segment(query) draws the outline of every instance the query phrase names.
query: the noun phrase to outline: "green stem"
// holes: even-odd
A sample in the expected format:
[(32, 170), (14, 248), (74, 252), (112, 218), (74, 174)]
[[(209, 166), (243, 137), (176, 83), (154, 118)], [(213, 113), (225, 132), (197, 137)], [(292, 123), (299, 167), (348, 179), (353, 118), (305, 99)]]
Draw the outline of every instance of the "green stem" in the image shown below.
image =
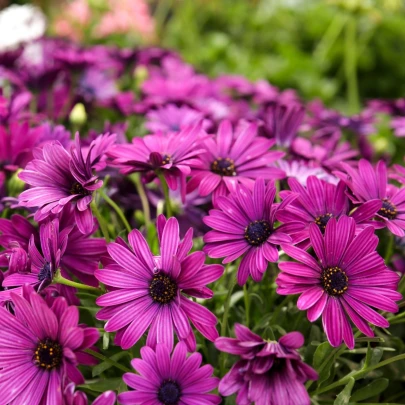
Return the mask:
[(170, 197), (169, 193), (169, 189), (166, 181), (162, 173), (157, 173), (158, 177), (160, 180), (164, 195), (165, 201), (166, 214), (168, 218), (172, 216), (172, 210)]
[(150, 208), (147, 196), (144, 187), (142, 183), (140, 174), (139, 173), (135, 173), (130, 176), (130, 178), (135, 185), (138, 194), (140, 198), (143, 210), (144, 216), (145, 226), (146, 230), (148, 230), (150, 223), (151, 219), (150, 218)]
[(273, 313), (272, 318), (271, 316), (271, 321), (273, 324), (276, 323), (276, 322), (281, 311), (283, 307), (285, 307), (289, 302), (293, 300), (294, 296), (295, 295), (289, 295), (284, 298), (284, 299), (277, 307)]
[(246, 283), (243, 287), (244, 293), (245, 312), (246, 314), (246, 326), (249, 327), (250, 323), (250, 299), (248, 291), (247, 285)]
[(327, 57), (330, 50), (335, 43), (342, 31), (347, 20), (348, 17), (337, 14), (331, 22), (331, 23), (325, 32), (322, 38), (319, 42), (314, 52), (314, 56), (315, 60), (318, 60), (320, 65), (324, 63)]
[(97, 219), (102, 233), (107, 242), (109, 242), (110, 238), (107, 225), (104, 218), (99, 211), (96, 202), (94, 197), (91, 203), (91, 208), (93, 213)]
[(348, 21), (346, 25), (345, 32), (345, 52), (344, 61), (345, 73), (347, 89), (347, 95), (350, 112), (353, 114), (359, 112), (359, 96), (358, 91), (357, 68), (357, 51), (356, 47), (357, 37), (357, 23), (355, 17), (351, 16)]
[(386, 249), (385, 255), (384, 257), (385, 263), (387, 266), (390, 261), (394, 248), (394, 233), (393, 235), (390, 231), (389, 233), (388, 242)]
[(115, 211), (118, 215), (129, 233), (133, 230), (132, 229), (125, 216), (123, 212), (119, 206), (118, 206), (101, 188), (99, 192), (103, 199), (115, 210)]
[(83, 290), (94, 291), (99, 293), (102, 291), (99, 288), (86, 285), (72, 281), (67, 279), (62, 276), (60, 270), (59, 271), (58, 269), (53, 278), (53, 283), (62, 284), (68, 286), (74, 287), (78, 289)]
[[(221, 335), (222, 337), (226, 335), (226, 331), (227, 329), (229, 312), (230, 306), (230, 302), (232, 295), (233, 290), (236, 284), (236, 276), (235, 276), (231, 274), (231, 278), (229, 287), (226, 299), (224, 305), (224, 312), (221, 325)], [(228, 355), (228, 354), (222, 351), (221, 356), (222, 358), (220, 362), (220, 370), (222, 377), (225, 373), (226, 360)], [(229, 265), (226, 267), (229, 268)]]
[[(345, 344), (342, 344), (342, 345), (338, 347), (333, 349), (333, 350), (327, 357), (320, 366), (318, 370), (317, 371), (319, 375), (327, 365), (332, 359), (332, 358), (336, 360), (339, 356), (345, 352), (347, 348)], [(307, 391), (309, 389), (314, 382), (315, 381), (308, 381), (306, 384)], [(361, 332), (357, 331), (354, 336), (355, 340), (356, 339), (360, 336)]]
[(390, 358), (377, 364), (347, 375), (336, 382), (329, 385), (316, 391), (315, 391), (313, 395), (318, 395), (328, 391), (342, 385), (346, 385), (349, 382), (350, 378), (354, 378), (355, 380), (361, 378), (366, 374), (374, 370), (385, 366), (396, 361), (405, 360), (405, 353), (397, 356)]
[(105, 361), (111, 364), (117, 368), (125, 372), (132, 372), (130, 369), (109, 358), (97, 352), (90, 349), (85, 349), (85, 352), (100, 360)]

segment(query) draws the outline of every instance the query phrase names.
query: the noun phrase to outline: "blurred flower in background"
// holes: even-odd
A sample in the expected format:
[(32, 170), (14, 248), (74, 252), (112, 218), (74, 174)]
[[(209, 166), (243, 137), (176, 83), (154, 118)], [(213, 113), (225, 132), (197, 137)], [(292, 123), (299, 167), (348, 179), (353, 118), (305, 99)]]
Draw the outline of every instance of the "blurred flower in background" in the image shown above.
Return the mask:
[(39, 8), (31, 5), (12, 5), (0, 12), (0, 53), (14, 51), (18, 50), (21, 45), (39, 38), (45, 33), (46, 27), (46, 17)]
[(69, 38), (76, 41), (81, 40), (87, 35), (92, 39), (103, 38), (112, 35), (121, 34), (138, 37), (145, 41), (149, 41), (154, 38), (155, 30), (155, 24), (145, 0), (102, 0), (95, 3), (88, 0), (74, 0), (67, 3), (65, 7), (58, 7), (53, 24), (53, 29), (57, 35)]

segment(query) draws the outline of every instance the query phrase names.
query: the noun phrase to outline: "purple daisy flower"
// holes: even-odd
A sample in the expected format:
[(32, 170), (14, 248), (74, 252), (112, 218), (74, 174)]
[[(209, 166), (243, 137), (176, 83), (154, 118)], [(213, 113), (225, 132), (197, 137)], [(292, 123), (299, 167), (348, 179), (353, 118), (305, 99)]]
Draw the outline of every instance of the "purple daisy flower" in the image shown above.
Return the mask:
[(141, 359), (133, 359), (131, 363), (138, 374), (130, 373), (124, 374), (123, 380), (133, 391), (124, 392), (118, 395), (119, 402), (124, 405), (216, 405), (221, 403), (221, 398), (217, 395), (209, 393), (218, 386), (219, 379), (212, 376), (214, 370), (212, 366), (207, 364), (201, 367), (202, 357), (200, 353), (194, 353), (187, 357), (187, 348), (183, 342), (179, 342), (174, 349), (171, 357), (167, 346), (163, 344), (158, 344), (155, 351), (151, 348), (146, 346), (141, 349)]
[(173, 348), (173, 329), (180, 340), (186, 340), (189, 350), (194, 351), (196, 346), (195, 337), (190, 327), (189, 319), (198, 331), (209, 340), (214, 341), (218, 335), (216, 328), (217, 319), (209, 310), (184, 295), (207, 299), (212, 297), (214, 293), (205, 286), (220, 278), (223, 272), (223, 267), (219, 265), (204, 265), (205, 254), (201, 251), (186, 255), (192, 247), (192, 227), (186, 234), (182, 243), (179, 237), (179, 225), (176, 218), (165, 219), (162, 215), (158, 218), (158, 229), (161, 256), (157, 257), (153, 256), (147, 243), (142, 234), (137, 230), (133, 230), (128, 236), (130, 248), (124, 242), (110, 243), (107, 248), (113, 262), (102, 270), (97, 270), (95, 274), (99, 281), (114, 289), (97, 299), (96, 303), (104, 308), (97, 313), (97, 319), (106, 320), (105, 330), (109, 332), (117, 331), (115, 342), (124, 349), (132, 347), (150, 326), (146, 345), (153, 347), (158, 343), (164, 343)]
[(303, 121), (305, 113), (304, 107), (296, 102), (292, 102), (287, 104), (273, 104), (266, 108), (262, 114), (262, 118), (264, 122), (264, 130), (267, 136), (275, 139), (278, 146), (285, 147), (290, 147), (298, 132), (298, 130)]
[(255, 179), (261, 177), (267, 180), (281, 179), (286, 175), (282, 170), (273, 166), (274, 162), (284, 156), (284, 151), (269, 151), (276, 141), (257, 136), (257, 124), (240, 123), (234, 132), (230, 122), (226, 120), (221, 122), (217, 133), (216, 138), (207, 138), (203, 143), (207, 152), (196, 159), (192, 165), (192, 177), (188, 184), (188, 190), (191, 191), (197, 188), (201, 196), (212, 194), (214, 205), (219, 195), (226, 195), (230, 192), (235, 190), (237, 183), (252, 187)]
[(272, 341), (266, 341), (241, 324), (235, 324), (235, 338), (220, 337), (215, 341), (215, 345), (218, 350), (240, 356), (240, 360), (233, 365), (231, 369), (221, 380), (219, 384), (219, 391), (222, 396), (229, 396), (237, 392), (236, 405), (248, 405), (253, 402), (257, 405), (309, 405), (311, 401), (304, 384), (307, 380), (318, 380), (318, 375), (316, 371), (302, 361), (297, 351), (304, 343), (304, 336), (298, 332), (290, 332), (281, 337), (278, 342)]
[[(93, 173), (93, 168), (107, 150), (115, 141), (115, 135), (102, 135), (90, 145), (90, 151), (85, 155), (81, 149), (79, 136), (77, 133), (75, 145), (69, 152), (57, 141), (45, 145), (34, 152), (34, 158), (19, 175), (20, 178), (33, 187), (20, 194), (19, 201), (22, 206), (29, 207), (39, 207), (34, 217), (37, 221), (43, 220), (52, 214), (59, 214), (67, 204), (75, 203), (74, 215), (78, 228), (82, 233), (87, 234), (93, 230), (94, 222), (90, 206), (93, 192), (102, 186), (103, 182)], [(90, 152), (94, 148), (98, 153)]]
[(291, 222), (274, 229), (275, 215), (276, 211), (285, 207), (295, 196), (293, 195), (277, 207), (273, 202), (276, 194), (276, 189), (273, 183), (269, 183), (266, 187), (263, 179), (257, 179), (251, 192), (245, 185), (238, 185), (236, 190), (227, 197), (219, 197), (217, 201), (218, 209), (214, 209), (209, 212), (209, 216), (203, 218), (204, 223), (212, 228), (204, 237), (205, 246), (204, 251), (212, 258), (225, 258), (222, 263), (229, 263), (243, 256), (238, 269), (237, 280), (240, 285), (244, 285), (250, 274), (255, 281), (261, 280), (269, 262), (278, 262), (278, 250), (276, 246), (282, 243), (292, 242), (289, 232), (297, 232), (304, 227), (298, 222)]
[(173, 104), (169, 104), (151, 111), (146, 114), (147, 121), (145, 125), (147, 129), (155, 133), (160, 131), (165, 133), (170, 132), (178, 132), (186, 128), (187, 126), (194, 125), (202, 121), (202, 127), (205, 131), (211, 126), (211, 122), (208, 119), (204, 119), (204, 114), (201, 112), (184, 105), (179, 107)]
[(308, 176), (314, 176), (327, 182), (333, 184), (337, 184), (339, 180), (334, 176), (328, 173), (320, 167), (314, 166), (315, 167), (309, 166), (303, 161), (294, 160), (290, 161), (281, 159), (277, 162), (277, 166), (285, 172), (287, 178), (292, 177), (296, 178), (301, 185), (305, 186), (307, 182)]
[(355, 344), (352, 330), (349, 320), (351, 320), (361, 332), (368, 336), (375, 336), (368, 323), (385, 328), (389, 326), (389, 322), (371, 307), (390, 312), (399, 311), (396, 302), (403, 296), (396, 291), (399, 278), (397, 274), (387, 268), (382, 257), (375, 251), (379, 241), (370, 225), (356, 235), (356, 224), (352, 218), (343, 216), (338, 220), (331, 218), (326, 226), (324, 235), (315, 223), (311, 224), (309, 230), (310, 240), (318, 260), (305, 251), (290, 245), (281, 245), (286, 254), (299, 262), (279, 262), (281, 271), (276, 281), (278, 293), (282, 295), (301, 294), (297, 303), (298, 309), (307, 310), (308, 319), (312, 322), (322, 316), (323, 327), (331, 346), (338, 347), (343, 340), (349, 348), (353, 349)]
[[(65, 389), (63, 395), (64, 405), (88, 405), (88, 400), (86, 394), (80, 391), (75, 391), (75, 383), (69, 383)], [(92, 403), (92, 405), (114, 405), (116, 402), (116, 394), (112, 391), (106, 391), (97, 397)]]
[[(66, 245), (61, 253), (59, 264), (64, 277), (68, 278), (72, 275), (76, 277), (83, 283), (93, 286), (97, 286), (98, 282), (94, 275), (95, 270), (98, 269), (101, 257), (107, 253), (106, 248), (106, 241), (102, 238), (93, 238), (89, 237), (98, 229), (94, 224), (90, 234), (82, 234), (79, 230), (74, 222), (73, 207), (67, 207), (61, 214), (59, 218), (54, 222), (55, 230), (51, 235), (56, 239), (60, 238), (64, 239), (66, 236), (60, 236), (66, 233), (67, 237)], [(19, 248), (28, 253), (29, 245), (36, 248), (42, 257), (42, 243), (48, 243), (46, 239), (40, 237), (40, 232), (25, 218), (19, 215), (12, 215), (11, 219), (0, 219), (0, 245), (6, 249), (6, 255), (17, 243)], [(9, 262), (10, 273), (23, 272), (13, 268)], [(19, 260), (20, 265), (23, 260)], [(44, 227), (43, 223), (40, 227)]]
[[(287, 180), (291, 191), (284, 191), (280, 193), (281, 197), (285, 198), (289, 196), (293, 193), (298, 197), (295, 200), (284, 208), (277, 211), (276, 218), (280, 221), (286, 223), (293, 221), (301, 222), (304, 227), (301, 231), (296, 233), (292, 236), (294, 243), (300, 243), (300, 247), (306, 249), (310, 246), (309, 237), (309, 225), (313, 223), (317, 224), (323, 233), (328, 222), (332, 217), (338, 218), (344, 215), (349, 215), (349, 200), (346, 194), (346, 184), (341, 180), (337, 185), (331, 184), (319, 179), (315, 176), (309, 176), (307, 180), (307, 188), (303, 187), (294, 177)], [(350, 216), (354, 218), (359, 227), (364, 227), (364, 224), (374, 224), (378, 227), (377, 221), (370, 221), (381, 207), (381, 200), (375, 199), (366, 202), (358, 207)]]
[(341, 165), (347, 174), (338, 171), (334, 173), (345, 182), (352, 192), (353, 195), (349, 195), (354, 204), (360, 204), (371, 200), (378, 199), (382, 202), (382, 206), (377, 213), (377, 217), (382, 220), (387, 228), (395, 235), (401, 237), (405, 236), (405, 188), (398, 189), (389, 186), (388, 181), (386, 164), (382, 161), (378, 162), (374, 169), (372, 164), (364, 159), (360, 159), (357, 170), (345, 163)]
[(49, 285), (52, 281), (54, 274), (60, 266), (60, 260), (65, 251), (68, 237), (70, 230), (69, 228), (59, 231), (59, 221), (55, 219), (40, 226), (40, 238), (41, 254), (38, 250), (35, 243), (35, 236), (31, 235), (28, 248), (28, 252), (31, 264), (31, 272), (15, 272), (8, 275), (3, 282), (3, 286), (8, 287), (13, 287), (22, 286), (25, 284), (30, 284), (40, 291)]
[(133, 138), (132, 144), (120, 145), (116, 145), (107, 153), (114, 159), (112, 165), (120, 168), (122, 173), (126, 174), (134, 172), (142, 172), (147, 175), (149, 181), (153, 180), (156, 175), (156, 171), (161, 171), (166, 180), (168, 185), (171, 190), (177, 190), (179, 179), (185, 180), (185, 176), (190, 175), (190, 164), (192, 160), (205, 151), (200, 145), (202, 137), (206, 136), (200, 123), (195, 125), (187, 127), (179, 132), (173, 132), (166, 134), (160, 133), (139, 138)]
[(84, 379), (77, 367), (79, 364), (94, 365), (94, 359), (83, 351), (93, 346), (99, 338), (99, 333), (96, 328), (78, 326), (79, 312), (76, 307), (67, 305), (66, 301), (62, 298), (58, 298), (50, 308), (40, 296), (30, 286), (24, 286), (22, 296), (11, 294), (15, 316), (0, 306), (0, 325), (2, 332), (2, 338), (0, 344), (1, 357), (0, 362), (0, 378), (1, 404), (62, 405), (63, 383), (71, 381), (78, 385), (84, 383)]

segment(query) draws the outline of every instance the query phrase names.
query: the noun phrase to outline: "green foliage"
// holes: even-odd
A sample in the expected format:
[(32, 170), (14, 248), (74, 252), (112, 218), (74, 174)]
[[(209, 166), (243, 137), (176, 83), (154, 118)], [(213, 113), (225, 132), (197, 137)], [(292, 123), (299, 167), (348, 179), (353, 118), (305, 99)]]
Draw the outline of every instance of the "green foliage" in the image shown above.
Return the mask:
[(401, 3), (374, 1), (368, 8), (354, 9), (344, 4), (339, 6), (320, 0), (303, 1), (259, 0), (254, 1), (236, 0), (202, 0), (174, 2), (170, 0), (160, 0), (160, 8), (163, 2), (168, 9), (166, 19), (160, 22), (158, 36), (162, 45), (176, 49), (191, 63), (205, 73), (212, 75), (228, 73), (241, 74), (252, 80), (264, 78), (282, 88), (295, 87), (306, 99), (319, 97), (335, 105), (341, 105), (346, 92), (344, 63), (345, 55), (345, 32), (349, 17), (355, 19), (356, 28), (359, 93), (363, 98), (380, 97), (401, 97), (405, 91), (405, 11)]

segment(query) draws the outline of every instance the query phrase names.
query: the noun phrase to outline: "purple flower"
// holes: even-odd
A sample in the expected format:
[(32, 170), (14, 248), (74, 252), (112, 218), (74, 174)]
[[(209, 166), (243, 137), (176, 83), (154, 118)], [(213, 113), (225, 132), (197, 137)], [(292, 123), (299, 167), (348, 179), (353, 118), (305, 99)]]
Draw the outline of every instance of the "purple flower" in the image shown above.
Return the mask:
[(303, 161), (299, 161), (295, 160), (289, 161), (281, 159), (277, 162), (277, 166), (285, 172), (287, 178), (291, 177), (296, 178), (299, 183), (304, 186), (306, 185), (309, 176), (315, 176), (320, 179), (324, 180), (329, 183), (337, 184), (339, 180), (335, 176), (328, 174), (325, 170), (320, 167), (315, 167), (309, 166)]
[(311, 401), (304, 385), (307, 380), (318, 380), (317, 372), (302, 361), (297, 351), (304, 343), (304, 336), (298, 332), (290, 332), (280, 338), (278, 342), (264, 340), (259, 336), (250, 331), (247, 327), (240, 324), (235, 324), (236, 338), (219, 337), (214, 343), (218, 350), (240, 356), (240, 360), (233, 365), (231, 369), (221, 380), (219, 386), (219, 392), (224, 396), (229, 396), (237, 392), (236, 405), (248, 405), (252, 403), (259, 405), (309, 405)]
[[(64, 391), (63, 397), (64, 401), (64, 405), (88, 405), (88, 402), (86, 394), (80, 391), (75, 391), (75, 383), (71, 383), (67, 385)], [(116, 394), (112, 391), (106, 391), (97, 397), (92, 403), (92, 405), (114, 405), (116, 402)]]
[[(309, 248), (309, 225), (313, 223), (317, 224), (323, 233), (328, 222), (332, 218), (338, 218), (343, 215), (349, 215), (349, 200), (346, 194), (346, 184), (341, 180), (337, 185), (331, 184), (319, 179), (315, 176), (309, 176), (307, 180), (307, 185), (305, 189), (296, 179), (292, 178), (288, 179), (288, 183), (291, 191), (284, 191), (280, 193), (281, 197), (285, 198), (294, 193), (297, 197), (292, 203), (277, 211), (276, 218), (280, 221), (286, 223), (293, 221), (300, 222), (304, 225), (303, 229), (292, 236), (294, 243), (300, 243), (300, 247), (305, 248)], [(359, 206), (355, 211), (350, 214), (358, 224), (379, 224), (375, 221), (370, 221), (381, 207), (381, 200), (375, 199), (367, 202)]]
[[(273, 203), (276, 193), (275, 184), (269, 183), (266, 187), (263, 179), (257, 179), (252, 192), (243, 185), (239, 185), (234, 192), (227, 197), (219, 197), (217, 201), (218, 209), (211, 210), (208, 216), (203, 219), (205, 224), (214, 229), (204, 236), (205, 245), (204, 250), (211, 258), (225, 258), (222, 263), (229, 263), (243, 256), (239, 266), (237, 278), (239, 285), (245, 284), (250, 274), (255, 281), (261, 280), (269, 262), (278, 262), (278, 251), (276, 246), (282, 243), (292, 242), (289, 232), (296, 232), (302, 229), (302, 224), (295, 222), (283, 225), (275, 229), (274, 224), (277, 207)], [(294, 197), (292, 196), (281, 204), (279, 208), (286, 206)]]
[(185, 340), (190, 350), (194, 351), (196, 346), (195, 337), (190, 327), (189, 320), (193, 323), (197, 330), (212, 342), (218, 335), (216, 328), (217, 319), (209, 310), (187, 298), (184, 294), (200, 298), (211, 298), (214, 293), (205, 286), (220, 278), (223, 272), (223, 267), (219, 265), (204, 265), (205, 254), (200, 251), (187, 255), (192, 247), (192, 228), (190, 228), (181, 243), (179, 236), (179, 224), (175, 218), (166, 219), (160, 215), (157, 225), (160, 243), (160, 257), (154, 257), (142, 234), (137, 230), (133, 230), (128, 236), (130, 248), (118, 239), (118, 243), (110, 243), (107, 248), (113, 262), (102, 270), (97, 270), (95, 274), (99, 281), (114, 289), (98, 298), (96, 303), (104, 308), (97, 313), (97, 319), (106, 320), (105, 330), (109, 332), (117, 331), (115, 342), (124, 349), (132, 347), (150, 326), (146, 345), (153, 347), (158, 343), (164, 343), (173, 348), (173, 329), (180, 340)]
[(70, 202), (75, 204), (74, 216), (79, 230), (85, 234), (91, 233), (94, 225), (90, 204), (92, 200), (92, 193), (102, 186), (103, 182), (99, 180), (97, 176), (93, 174), (93, 168), (116, 139), (114, 135), (102, 135), (91, 144), (90, 150), (94, 149), (97, 153), (88, 152), (84, 154), (80, 145), (79, 135), (77, 133), (75, 145), (69, 153), (58, 141), (45, 144), (42, 149), (35, 150), (35, 159), (30, 162), (24, 171), (19, 174), (20, 178), (33, 187), (20, 194), (19, 201), (22, 206), (29, 207), (39, 207), (34, 217), (37, 221), (43, 220), (52, 214), (59, 214)]
[(28, 122), (21, 124), (17, 122), (13, 121), (6, 127), (0, 125), (0, 171), (4, 170), (7, 171), (15, 171), (20, 168), (24, 168), (27, 163), (32, 159), (32, 150), (37, 143), (39, 132), (29, 128)]
[(1, 357), (0, 362), (0, 390), (2, 394), (1, 403), (6, 404), (12, 403), (36, 405), (43, 404), (51, 405), (62, 404), (63, 383), (72, 381), (76, 384), (84, 384), (84, 379), (77, 367), (80, 364), (94, 365), (94, 359), (83, 351), (87, 348), (91, 348), (97, 341), (99, 337), (98, 329), (78, 326), (79, 312), (76, 307), (67, 305), (66, 301), (62, 298), (58, 298), (50, 308), (45, 302), (31, 287), (24, 286), (22, 296), (11, 293), (15, 316), (10, 313), (5, 309), (0, 307), (0, 325), (2, 332), (2, 338), (0, 344)]
[(145, 173), (150, 181), (154, 179), (157, 171), (161, 171), (167, 182), (170, 189), (177, 190), (179, 180), (183, 183), (186, 176), (190, 174), (190, 164), (192, 160), (205, 151), (201, 146), (201, 138), (206, 135), (202, 129), (200, 123), (195, 125), (189, 126), (179, 132), (173, 132), (166, 134), (160, 133), (139, 138), (134, 138), (132, 144), (120, 145), (116, 145), (109, 151), (109, 155), (114, 158), (112, 165), (120, 168), (122, 173), (127, 174), (133, 172), (141, 172)]
[(397, 189), (388, 185), (387, 170), (386, 164), (382, 161), (378, 162), (375, 168), (366, 159), (360, 159), (357, 170), (345, 163), (341, 165), (347, 174), (340, 172), (335, 172), (336, 175), (344, 181), (353, 193), (350, 197), (354, 204), (358, 204), (372, 200), (378, 199), (383, 203), (377, 214), (378, 218), (382, 220), (387, 228), (395, 235), (402, 237), (405, 235), (405, 188)]
[(106, 73), (99, 69), (95, 68), (89, 68), (84, 71), (79, 81), (77, 92), (81, 100), (88, 104), (94, 102), (99, 103), (104, 106), (108, 106), (108, 104), (118, 92), (115, 80)]
[(304, 118), (305, 112), (303, 106), (295, 102), (285, 104), (273, 104), (266, 108), (262, 115), (264, 123), (264, 130), (268, 136), (275, 139), (278, 146), (285, 147), (290, 147), (294, 139), (297, 135), (298, 130)]
[(192, 177), (188, 184), (188, 190), (191, 191), (197, 188), (201, 196), (206, 196), (212, 193), (213, 202), (215, 205), (217, 198), (221, 195), (226, 195), (235, 189), (237, 184), (241, 183), (252, 188), (255, 178), (261, 177), (267, 180), (271, 180), (283, 178), (285, 174), (282, 170), (273, 166), (273, 162), (285, 155), (283, 151), (269, 151), (276, 141), (257, 136), (257, 124), (239, 123), (238, 128), (233, 132), (230, 122), (226, 120), (221, 122), (215, 138), (207, 138), (203, 143), (207, 153), (198, 157), (193, 163)]
[(351, 147), (350, 143), (346, 142), (339, 143), (340, 135), (339, 133), (330, 133), (328, 132), (326, 137), (327, 141), (320, 144), (315, 144), (313, 139), (311, 140), (300, 137), (295, 139), (291, 146), (292, 153), (302, 159), (306, 160), (315, 166), (319, 166), (328, 171), (340, 169), (340, 165), (343, 161), (351, 164), (355, 164), (353, 158), (357, 156), (358, 152)]
[[(102, 238), (91, 238), (90, 236), (98, 229), (95, 225), (90, 234), (82, 234), (78, 229), (74, 221), (73, 207), (67, 207), (58, 218), (58, 222), (54, 221), (55, 231), (54, 237), (59, 239), (61, 233), (68, 233), (66, 245), (63, 253), (60, 258), (60, 266), (63, 276), (69, 278), (69, 275), (73, 275), (86, 284), (94, 286), (98, 286), (98, 282), (94, 276), (94, 272), (98, 267), (102, 255), (106, 254), (106, 241)], [(28, 253), (28, 246), (34, 242), (36, 248), (42, 256), (42, 252), (41, 243), (49, 243), (45, 240), (40, 238), (40, 234), (36, 228), (25, 218), (19, 215), (12, 215), (11, 219), (0, 219), (0, 245), (6, 249), (5, 252), (8, 253), (11, 246), (17, 245)], [(12, 273), (17, 271), (11, 269), (11, 263), (8, 265)], [(48, 219), (48, 226), (50, 226), (50, 222)], [(42, 227), (46, 226), (42, 223)]]
[(203, 123), (202, 127), (205, 131), (211, 126), (211, 122), (207, 119), (204, 119), (204, 114), (199, 111), (185, 106), (178, 107), (173, 104), (169, 104), (154, 110), (152, 110), (146, 114), (147, 121), (145, 125), (147, 129), (155, 133), (160, 131), (165, 133), (170, 132), (178, 132), (184, 129), (188, 126), (198, 124), (201, 120)]
[(396, 302), (403, 297), (396, 290), (399, 279), (398, 275), (387, 268), (382, 257), (376, 252), (378, 240), (373, 227), (367, 227), (355, 236), (356, 228), (355, 221), (351, 218), (343, 216), (338, 220), (331, 218), (326, 226), (324, 236), (316, 224), (311, 224), (309, 231), (311, 244), (315, 252), (317, 260), (305, 251), (290, 245), (281, 245), (286, 254), (299, 262), (279, 262), (281, 272), (276, 281), (278, 293), (282, 295), (301, 294), (297, 303), (298, 309), (307, 310), (308, 319), (312, 322), (322, 316), (323, 327), (331, 346), (338, 347), (343, 340), (349, 348), (353, 349), (355, 344), (352, 330), (349, 320), (353, 322), (359, 330), (368, 336), (375, 336), (368, 323), (385, 328), (389, 326), (388, 321), (371, 307), (384, 311), (393, 312), (399, 311)]
[(181, 342), (175, 346), (171, 357), (169, 348), (163, 344), (158, 344), (155, 351), (149, 347), (145, 346), (140, 351), (142, 359), (135, 359), (130, 363), (139, 374), (129, 373), (124, 374), (123, 379), (126, 384), (134, 390), (118, 394), (118, 401), (124, 405), (212, 405), (221, 404), (221, 398), (217, 395), (208, 393), (218, 386), (218, 378), (212, 376), (214, 370), (211, 365), (205, 365), (201, 367), (202, 357), (200, 353), (194, 353), (187, 357), (187, 349), (185, 344)]

